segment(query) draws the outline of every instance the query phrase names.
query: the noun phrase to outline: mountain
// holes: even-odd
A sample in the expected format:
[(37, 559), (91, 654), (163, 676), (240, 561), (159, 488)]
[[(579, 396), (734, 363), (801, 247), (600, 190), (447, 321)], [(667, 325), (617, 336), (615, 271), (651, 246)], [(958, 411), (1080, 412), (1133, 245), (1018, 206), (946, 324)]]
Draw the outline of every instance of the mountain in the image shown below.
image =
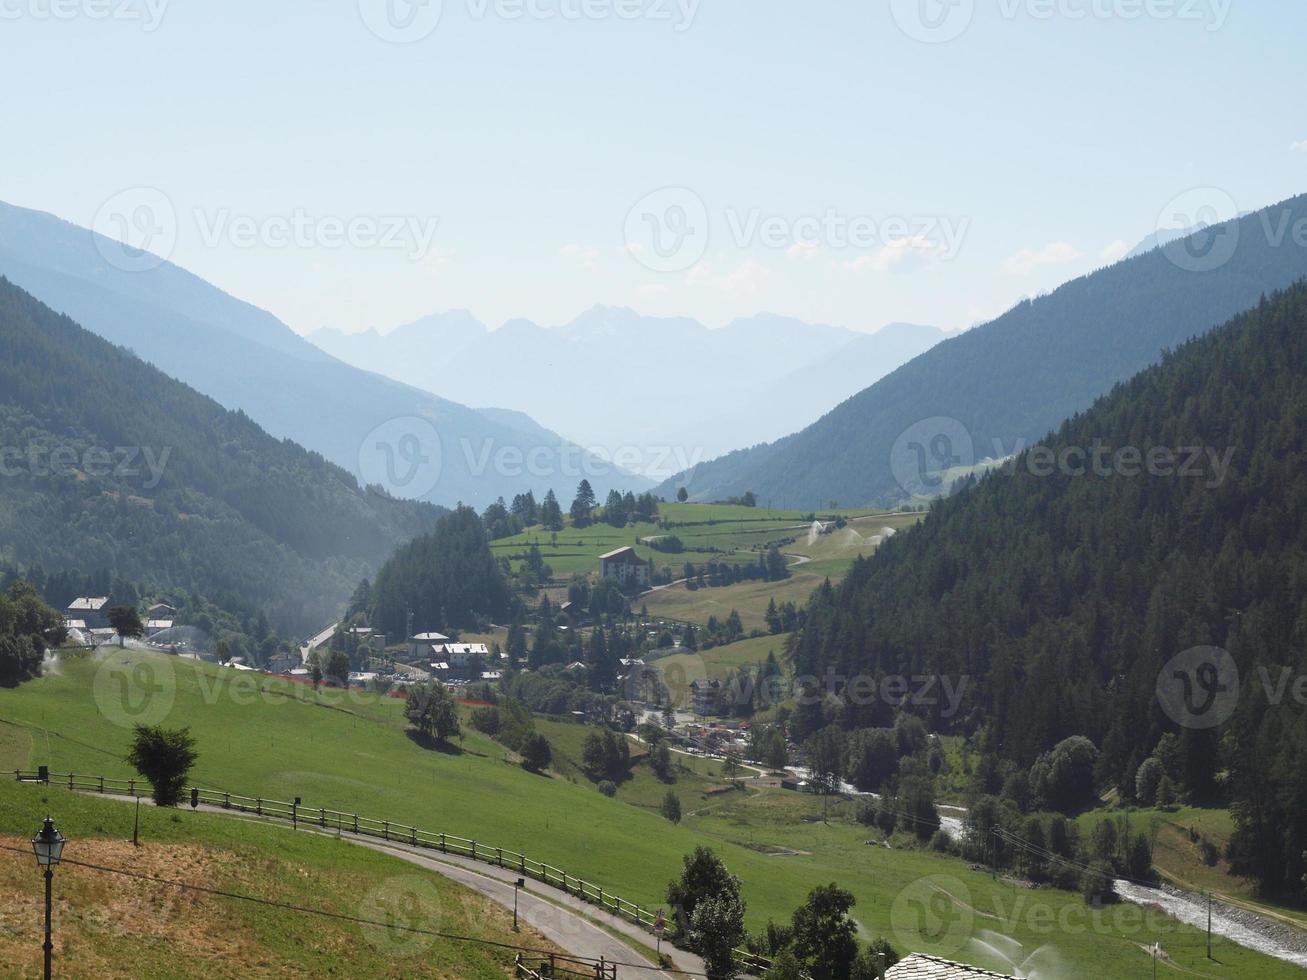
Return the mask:
[[(500, 383), (494, 402), (532, 415), (544, 425), (588, 446), (634, 453), (642, 473), (659, 478), (737, 445), (778, 437), (816, 416), (948, 336), (937, 328), (896, 323), (870, 334), (768, 314), (739, 319), (720, 329), (710, 329), (694, 319), (645, 317), (629, 309), (597, 306), (564, 324), (548, 328), (520, 318), (491, 331), (463, 310), (434, 315), (385, 333), (372, 330), (351, 334), (323, 328), (308, 339), (341, 360), (469, 404), (486, 404), (485, 394), (476, 386), (488, 364)], [(560, 394), (560, 382), (584, 377), (584, 397)]]
[(790, 507), (825, 507), (834, 499), (845, 505), (887, 504), (940, 483), (935, 472), (1010, 455), (1159, 357), (1160, 353), (1256, 304), (1261, 296), (1307, 275), (1307, 242), (1294, 232), (1307, 218), (1307, 197), (1299, 197), (1071, 281), (1050, 294), (1021, 303), (996, 320), (942, 342), (843, 403), (800, 432), (780, 440), (732, 453), (668, 479), (655, 492), (669, 497), (684, 485), (694, 500), (720, 499), (749, 492)]
[[(935, 504), (921, 525), (886, 542), (872, 558), (859, 560), (843, 584), (816, 592), (793, 654), (796, 673), (809, 676), (941, 676), (966, 685), (960, 709), (922, 707), (938, 728), (976, 736), (994, 760), (977, 764), (978, 792), (998, 794), (1006, 774), (1029, 767), (1062, 739), (1086, 735), (1097, 749), (1096, 782), (1134, 800), (1140, 766), (1154, 755), (1180, 793), (1192, 802), (1232, 801), (1237, 830), (1231, 849), (1236, 871), (1256, 875), (1268, 892), (1301, 900), (1307, 891), (1306, 729), (1301, 696), (1282, 684), (1302, 676), (1307, 658), (1307, 284), (1300, 283), (1219, 329), (1187, 343), (1065, 424), (1038, 447)], [(886, 705), (865, 703), (849, 708), (850, 727), (885, 724)], [(1002, 792), (1027, 809), (1020, 784)], [(1077, 453), (1104, 446), (1098, 465)]]
[(231, 593), (264, 610), (275, 624), (292, 632), (320, 626), (340, 610), (361, 577), (376, 569), (398, 545), (432, 528), (440, 512), (429, 504), (397, 500), (359, 485), (352, 474), (287, 440), (273, 438), (242, 413), (233, 412), (84, 329), (0, 277), (0, 467), (0, 558), (27, 566), (37, 562), (47, 571), (106, 569), (123, 578), (215, 596)]
[[(460, 500), (479, 505), (531, 489), (539, 497), (552, 486), (563, 495), (587, 474), (596, 488), (642, 489), (648, 485), (581, 451), (556, 434), (541, 435), (536, 425), (526, 432), (451, 401), (345, 364), (304, 340), (267, 312), (236, 299), (167, 261), (145, 271), (130, 271), (105, 260), (123, 247), (48, 214), (0, 204), (0, 274), (111, 342), (128, 347), (159, 368), (232, 409), (242, 410), (271, 434), (296, 441), (369, 482), (383, 483), (392, 493), (450, 504)], [(480, 403), (493, 402), (499, 380), (483, 365), (477, 365), (469, 381)], [(425, 460), (415, 479), (406, 462)]]

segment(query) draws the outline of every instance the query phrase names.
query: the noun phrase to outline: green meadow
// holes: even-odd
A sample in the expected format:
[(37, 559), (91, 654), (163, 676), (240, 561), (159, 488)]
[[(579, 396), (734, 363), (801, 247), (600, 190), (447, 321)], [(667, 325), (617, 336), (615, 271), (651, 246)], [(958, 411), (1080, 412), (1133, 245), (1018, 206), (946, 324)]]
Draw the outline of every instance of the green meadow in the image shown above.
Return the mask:
[(513, 934), (509, 913), (468, 889), (388, 855), (325, 836), (292, 832), (287, 828), (199, 812), (140, 809), (140, 847), (132, 846), (133, 809), (129, 804), (11, 780), (0, 781), (0, 903), (0, 916), (8, 927), (0, 933), (0, 957), (5, 975), (39, 976), (41, 951), (39, 931), (43, 883), (27, 842), (49, 813), (69, 842), (55, 877), (55, 975), (155, 978), (195, 976), (270, 977), (295, 974), (343, 977), (438, 977), (501, 978), (511, 969), (512, 954), (505, 949), (389, 930), (309, 913), (196, 892), (73, 865), (74, 861), (135, 872), (279, 903), (380, 922), (392, 917), (412, 927), (501, 942), (557, 949), (531, 930)]
[[(919, 949), (995, 967), (980, 943), (986, 930), (1011, 936), (1029, 952), (1046, 945), (1066, 966), (1066, 976), (1150, 977), (1153, 967), (1143, 948), (1159, 937), (1179, 968), (1215, 977), (1290, 977), (1299, 970), (1228, 943), (1219, 943), (1217, 963), (1205, 961), (1202, 934), (1160, 915), (1125, 905), (1091, 916), (1078, 895), (998, 881), (954, 858), (895, 842), (884, 847), (878, 833), (852, 822), (852, 803), (836, 805), (830, 824), (821, 823), (819, 799), (782, 790), (721, 792), (712, 770), (676, 778), (685, 818), (672, 826), (653, 807), (666, 788), (639, 771), (614, 800), (606, 797), (571, 768), (585, 729), (541, 727), (560, 742), (559, 772), (531, 776), (504, 748), (466, 726), (465, 738), (442, 751), (423, 747), (407, 735), (399, 699), (327, 690), (162, 656), (112, 650), (95, 657), (62, 662), (55, 674), (0, 693), (0, 730), (16, 729), (30, 736), (27, 765), (122, 777), (133, 775), (123, 761), (134, 720), (191, 728), (201, 753), (193, 781), (208, 788), (283, 800), (302, 795), (306, 807), (323, 806), (413, 824), (524, 852), (645, 906), (658, 907), (685, 854), (701, 843), (712, 847), (742, 880), (750, 929), (787, 917), (814, 886), (835, 881), (857, 896), (855, 915), (866, 938), (885, 935), (900, 949)], [(11, 761), (22, 751), (22, 738), (0, 739)], [(52, 810), (81, 803), (50, 791)], [(257, 831), (242, 823), (228, 831), (237, 837)]]

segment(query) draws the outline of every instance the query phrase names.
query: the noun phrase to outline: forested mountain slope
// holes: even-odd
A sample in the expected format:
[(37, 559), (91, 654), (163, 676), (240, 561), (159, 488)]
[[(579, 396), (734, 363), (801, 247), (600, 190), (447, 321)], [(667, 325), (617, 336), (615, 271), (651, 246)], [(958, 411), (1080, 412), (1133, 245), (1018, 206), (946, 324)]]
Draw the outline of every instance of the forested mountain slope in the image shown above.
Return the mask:
[(792, 507), (824, 507), (833, 499), (844, 505), (894, 502), (904, 495), (890, 458), (898, 437), (919, 423), (945, 431), (961, 464), (1006, 455), (1036, 439), (1131, 375), (1156, 362), (1161, 352), (1205, 331), (1254, 306), (1265, 293), (1287, 287), (1307, 273), (1307, 240), (1301, 233), (1307, 217), (1307, 196), (1301, 196), (1069, 282), (1051, 294), (1022, 303), (994, 321), (942, 342), (845, 402), (807, 428), (782, 440), (733, 453), (667, 480), (656, 492), (670, 497), (683, 484), (695, 500), (722, 499), (749, 491)]
[(53, 570), (111, 570), (115, 576), (212, 595), (231, 592), (259, 605), (282, 630), (319, 626), (345, 602), (360, 577), (377, 566), (399, 544), (432, 527), (439, 511), (431, 505), (394, 499), (362, 488), (351, 474), (291, 442), (274, 439), (242, 413), (232, 412), (61, 316), (0, 277), (0, 518), (0, 558)]
[[(937, 727), (980, 734), (989, 754), (1021, 768), (1068, 735), (1087, 735), (1099, 748), (1099, 788), (1118, 787), (1127, 800), (1134, 795), (1137, 768), (1154, 753), (1167, 755), (1182, 792), (1195, 802), (1226, 797), (1236, 804), (1238, 866), (1257, 874), (1268, 890), (1301, 895), (1307, 839), (1307, 704), (1276, 687), (1307, 667), (1307, 287), (1300, 283), (1219, 329), (1184, 345), (1065, 424), (1042, 444), (977, 482), (971, 477), (912, 530), (889, 540), (874, 557), (859, 561), (842, 585), (816, 592), (794, 655), (798, 673), (942, 675), (966, 682), (966, 698), (956, 716), (930, 709)], [(1207, 691), (1230, 690), (1236, 710), (1224, 725), (1208, 725), (1201, 707), (1191, 715), (1165, 710), (1156, 693), (1186, 682), (1200, 707)], [(884, 724), (884, 704), (849, 708), (844, 725)], [(998, 793), (1005, 770), (982, 766), (984, 790)], [(1220, 668), (1222, 655), (1186, 653), (1208, 644), (1229, 651), (1231, 670)], [(1158, 743), (1169, 732), (1172, 748), (1163, 754)]]

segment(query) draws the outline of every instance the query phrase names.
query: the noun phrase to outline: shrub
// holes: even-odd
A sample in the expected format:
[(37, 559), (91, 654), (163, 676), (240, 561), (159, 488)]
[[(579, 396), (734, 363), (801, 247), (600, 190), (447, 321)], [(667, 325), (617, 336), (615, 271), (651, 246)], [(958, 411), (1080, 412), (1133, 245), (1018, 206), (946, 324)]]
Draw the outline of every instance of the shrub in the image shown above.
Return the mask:
[(611, 798), (615, 796), (617, 791), (616, 785), (611, 780), (602, 780), (597, 785), (598, 790), (607, 797)]

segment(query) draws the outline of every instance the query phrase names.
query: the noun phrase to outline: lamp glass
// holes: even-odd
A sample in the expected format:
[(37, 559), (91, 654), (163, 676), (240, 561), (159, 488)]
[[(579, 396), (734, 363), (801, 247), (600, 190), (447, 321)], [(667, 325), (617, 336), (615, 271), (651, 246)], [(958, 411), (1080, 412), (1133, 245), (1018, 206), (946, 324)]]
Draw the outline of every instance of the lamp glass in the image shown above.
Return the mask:
[(47, 817), (41, 830), (32, 840), (33, 847), (39, 866), (45, 867), (59, 865), (66, 839), (55, 827), (51, 818)]

